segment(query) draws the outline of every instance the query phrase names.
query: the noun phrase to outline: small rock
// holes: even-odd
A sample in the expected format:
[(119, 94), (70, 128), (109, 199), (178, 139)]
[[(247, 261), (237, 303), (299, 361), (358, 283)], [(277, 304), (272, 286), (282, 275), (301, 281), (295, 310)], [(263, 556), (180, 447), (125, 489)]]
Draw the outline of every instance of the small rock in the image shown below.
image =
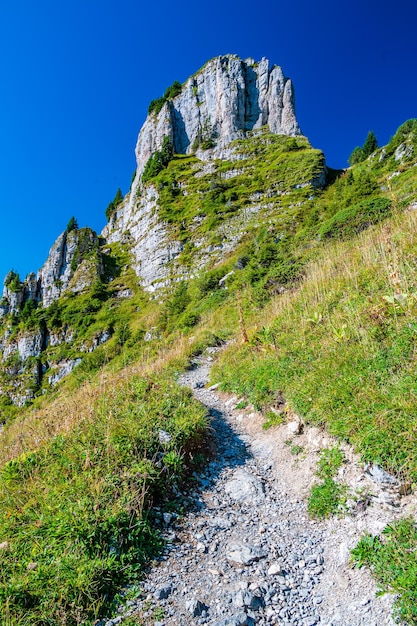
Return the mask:
[(9, 547), (9, 543), (7, 541), (3, 541), (5, 542), (0, 543), (0, 550), (7, 550)]
[(268, 568), (267, 572), (268, 576), (279, 575), (283, 575), (282, 568), (278, 563), (274, 563)]
[(265, 500), (265, 495), (262, 482), (257, 478), (242, 469), (238, 469), (234, 474), (234, 478), (226, 483), (224, 488), (226, 493), (234, 500), (238, 502), (255, 505)]
[(38, 563), (36, 562), (29, 562), (27, 566), (27, 571), (32, 571), (38, 568)]
[(233, 599), (233, 604), (236, 606), (241, 608), (246, 607), (253, 610), (257, 610), (261, 608), (263, 603), (261, 598), (246, 590), (239, 590)]
[(208, 522), (210, 526), (219, 528), (220, 529), (227, 529), (231, 528), (232, 524), (230, 520), (226, 518), (216, 517), (208, 519)]
[(287, 425), (287, 430), (289, 434), (294, 435), (300, 435), (303, 429), (303, 425), (299, 420), (295, 420), (290, 422)]
[(189, 613), (194, 617), (199, 617), (201, 616), (203, 612), (208, 610), (208, 607), (204, 605), (205, 604), (196, 599), (193, 599), (191, 600), (186, 601), (186, 608)]
[(164, 513), (163, 514), (163, 520), (165, 525), (168, 526), (171, 522), (173, 518), (173, 515), (170, 513), (166, 512)]
[(160, 429), (158, 433), (159, 441), (162, 445), (166, 445), (170, 443), (172, 438), (172, 437), (167, 431)]
[(266, 552), (261, 548), (257, 546), (242, 543), (238, 542), (230, 543), (227, 549), (226, 554), (227, 559), (240, 564), (244, 565), (248, 565), (265, 557), (266, 557)]
[(248, 626), (248, 619), (247, 615), (243, 612), (239, 613), (221, 620), (214, 623), (213, 626)]
[(390, 487), (399, 486), (400, 485), (400, 481), (392, 475), (384, 470), (379, 466), (375, 464), (367, 464), (365, 467), (365, 471), (375, 482), (383, 487), (383, 488), (388, 486)]
[(167, 599), (172, 592), (172, 587), (171, 585), (167, 585), (156, 590), (154, 594), (154, 597), (158, 600), (160, 600)]

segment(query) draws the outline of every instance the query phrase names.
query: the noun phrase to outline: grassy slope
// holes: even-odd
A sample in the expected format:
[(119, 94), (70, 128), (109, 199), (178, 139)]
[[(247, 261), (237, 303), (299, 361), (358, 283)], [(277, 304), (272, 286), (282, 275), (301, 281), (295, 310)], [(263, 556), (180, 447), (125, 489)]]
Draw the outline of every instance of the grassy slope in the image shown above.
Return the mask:
[[(217, 163), (215, 176), (195, 177), (197, 162), (192, 158), (177, 158), (155, 180), (161, 192), (161, 216), (188, 241), (189, 263), (193, 263), (193, 245), (200, 237), (220, 237), (222, 226), (260, 198), (265, 205), (248, 224), (248, 233), (226, 259), (197, 278), (173, 288), (160, 305), (134, 288), (131, 275), (121, 270), (127, 263), (124, 250), (114, 249), (106, 262), (114, 280), (82, 298), (64, 298), (47, 313), (49, 324), (67, 324), (78, 332), (70, 354), (78, 354), (81, 345), (96, 333), (112, 326), (113, 338), (90, 355), (51, 396), (42, 397), (7, 425), (0, 439), (0, 458), (6, 463), (0, 477), (1, 499), (8, 505), (0, 513), (0, 542), (8, 542), (0, 552), (2, 577), (0, 610), (4, 624), (78, 623), (81, 614), (86, 624), (107, 609), (113, 591), (136, 573), (136, 568), (158, 545), (148, 511), (152, 498), (161, 500), (172, 480), (180, 480), (199, 445), (205, 429), (204, 411), (171, 382), (175, 371), (185, 366), (190, 355), (219, 340), (239, 334), (239, 297), (250, 343), (225, 351), (213, 375), (228, 389), (240, 392), (265, 411), (283, 393), (290, 405), (308, 421), (326, 425), (332, 432), (352, 442), (362, 455), (414, 480), (417, 475), (415, 355), (417, 292), (415, 275), (416, 215), (403, 209), (415, 199), (417, 171), (411, 158), (397, 163), (393, 153), (404, 138), (414, 146), (416, 136), (401, 131), (380, 161), (380, 152), (338, 179), (323, 192), (296, 185), (317, 172), (322, 158), (319, 152), (266, 135), (236, 145), (246, 158), (232, 163)], [(172, 444), (165, 450), (156, 435), (161, 427), (173, 434)], [(127, 286), (136, 290), (133, 299), (122, 302), (112, 294)], [(155, 328), (161, 339), (144, 343), (144, 331)], [(218, 279), (233, 269), (225, 290), (219, 288)], [(221, 179), (221, 170), (240, 170), (232, 179)]]

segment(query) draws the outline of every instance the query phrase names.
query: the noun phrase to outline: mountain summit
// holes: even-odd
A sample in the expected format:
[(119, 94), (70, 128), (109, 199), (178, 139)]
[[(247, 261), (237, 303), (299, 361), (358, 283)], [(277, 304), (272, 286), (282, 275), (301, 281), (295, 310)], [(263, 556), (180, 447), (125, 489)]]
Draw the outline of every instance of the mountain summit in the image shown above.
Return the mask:
[(245, 138), (246, 132), (267, 125), (272, 133), (294, 136), (301, 133), (295, 114), (294, 92), (291, 80), (285, 77), (281, 68), (263, 57), (259, 63), (250, 58), (243, 60), (235, 55), (224, 55), (212, 59), (182, 85), (179, 93), (171, 99), (162, 99), (152, 102), (157, 106), (150, 113), (140, 132), (136, 146), (137, 174), (133, 187), (135, 191), (148, 158), (156, 151), (161, 149), (164, 137), (168, 136), (172, 142), (175, 153), (191, 153), (200, 147), (203, 159), (206, 145), (212, 149), (210, 156), (221, 157), (224, 149), (232, 140)]

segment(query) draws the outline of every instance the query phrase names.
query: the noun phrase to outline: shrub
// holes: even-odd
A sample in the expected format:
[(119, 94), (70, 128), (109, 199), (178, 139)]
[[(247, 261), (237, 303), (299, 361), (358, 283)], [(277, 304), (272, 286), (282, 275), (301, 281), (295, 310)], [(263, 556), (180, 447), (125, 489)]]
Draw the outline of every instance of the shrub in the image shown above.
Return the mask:
[(114, 213), (117, 207), (123, 200), (123, 195), (120, 188), (118, 188), (114, 199), (109, 204), (107, 207), (105, 212), (107, 220), (109, 221)]
[(10, 270), (5, 279), (4, 284), (8, 289), (10, 292), (15, 293), (21, 291), (22, 287), (22, 283), (21, 283), (19, 274), (12, 269), (13, 270)]
[(162, 145), (161, 150), (156, 150), (152, 156), (148, 160), (145, 166), (142, 176), (142, 182), (145, 183), (159, 174), (162, 170), (166, 168), (168, 164), (172, 159), (174, 154), (172, 140), (167, 136), (165, 136)]
[(370, 130), (362, 147), (356, 147), (351, 154), (348, 161), (351, 166), (363, 161), (371, 155), (378, 147), (378, 142), (376, 137), (373, 131)]
[(166, 102), (172, 99), (181, 93), (182, 89), (182, 85), (179, 81), (175, 81), (171, 86), (167, 88), (163, 96), (157, 99), (152, 100), (149, 105), (148, 110), (149, 115), (153, 113), (158, 114), (161, 110)]
[(320, 236), (324, 238), (330, 238), (342, 236), (350, 236), (363, 230), (369, 226), (379, 222), (390, 214), (391, 210), (391, 202), (386, 198), (381, 197), (363, 201), (354, 205), (341, 210), (322, 224), (320, 230)]

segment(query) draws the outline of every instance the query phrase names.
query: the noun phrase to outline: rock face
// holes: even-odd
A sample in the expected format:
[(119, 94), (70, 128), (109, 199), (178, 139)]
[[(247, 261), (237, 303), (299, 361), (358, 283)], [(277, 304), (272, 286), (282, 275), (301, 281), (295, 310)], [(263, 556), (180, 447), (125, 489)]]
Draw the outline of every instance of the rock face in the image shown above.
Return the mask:
[[(119, 242), (126, 244), (132, 254), (132, 264), (142, 286), (149, 291), (155, 291), (186, 275), (188, 270), (175, 260), (183, 253), (184, 245), (159, 215), (158, 189), (152, 184), (142, 185), (142, 176), (146, 163), (157, 150), (161, 150), (164, 138), (169, 137), (175, 154), (195, 154), (202, 166), (195, 176), (216, 175), (214, 159), (240, 160), (244, 157), (236, 152), (232, 142), (268, 128), (270, 133), (295, 137), (302, 134), (295, 116), (294, 92), (291, 80), (285, 77), (281, 68), (272, 65), (265, 57), (258, 63), (251, 59), (243, 60), (234, 55), (225, 55), (213, 59), (183, 84), (181, 93), (164, 103), (160, 111), (149, 114), (139, 134), (136, 147), (137, 170), (130, 192), (118, 207), (101, 235), (110, 243)], [(200, 252), (193, 260), (194, 270), (218, 261), (235, 247), (241, 236), (245, 222), (255, 213), (264, 208), (268, 201), (266, 196), (246, 205), (246, 214), (241, 213), (241, 219), (234, 229), (228, 226), (217, 235), (220, 243), (214, 244), (198, 238), (193, 242)], [(238, 168), (224, 174), (225, 180), (243, 173), (245, 169)], [(315, 186), (321, 186), (325, 180), (324, 165)], [(311, 180), (302, 180), (303, 185), (313, 184)], [(187, 196), (187, 189), (183, 188), (180, 193)], [(277, 195), (273, 190), (268, 190), (269, 195)], [(196, 216), (195, 227), (200, 223)]]
[[(38, 297), (42, 302), (43, 306), (47, 307), (63, 293), (67, 290), (75, 273), (79, 268), (80, 264), (85, 262), (85, 257), (98, 243), (98, 237), (91, 229), (81, 229), (79, 230), (74, 230), (69, 233), (65, 231), (60, 235), (50, 250), (47, 260), (42, 268), (39, 270), (37, 278), (38, 284)], [(80, 277), (80, 280), (75, 282), (72, 286), (75, 293), (92, 284), (90, 280), (86, 280)]]
[[(300, 175), (288, 191), (266, 186), (236, 207), (231, 206), (236, 197), (224, 198), (219, 214), (224, 208), (231, 217), (205, 230), (199, 227), (205, 219), (203, 202), (208, 202), (225, 181), (242, 176), (251, 176), (253, 165), (244, 162), (251, 156), (239, 151), (233, 141), (267, 133), (300, 139), (301, 132), (295, 116), (293, 86), (278, 66), (272, 66), (265, 57), (258, 63), (251, 59), (243, 60), (233, 54), (212, 59), (183, 85), (180, 93), (171, 99), (161, 102), (162, 107), (148, 116), (139, 134), (136, 147), (137, 171), (130, 193), (117, 205), (100, 239), (90, 228), (66, 230), (55, 241), (43, 266), (36, 274), (29, 274), (23, 282), (15, 272), (8, 273), (0, 303), (0, 318), (5, 319), (5, 328), (0, 330), (0, 361), (4, 366), (5, 375), (0, 378), (0, 395), (9, 395), (14, 403), (23, 404), (37, 391), (43, 378), (53, 386), (80, 363), (79, 358), (55, 358), (53, 348), (63, 343), (72, 345), (77, 339), (77, 333), (67, 325), (61, 328), (47, 328), (46, 322), (41, 328), (18, 331), (10, 326), (9, 315), (27, 317), (38, 307), (48, 307), (66, 293), (79, 294), (95, 283), (109, 270), (108, 258), (115, 243), (130, 257), (129, 265), (133, 268), (141, 285), (149, 291), (155, 291), (191, 275), (201, 268), (218, 262), (236, 247), (251, 220), (264, 220), (266, 212), (274, 210), (273, 198), (290, 194), (293, 187), (313, 186), (313, 177)], [(193, 203), (197, 213), (187, 222), (177, 223), (163, 215), (163, 189), (151, 180), (143, 184), (142, 175), (149, 158), (162, 148), (168, 136), (175, 154), (193, 154), (188, 179), (171, 182), (177, 198), (195, 193)], [(230, 485), (235, 497), (260, 501), (264, 496), (261, 488), (251, 483), (246, 486), (244, 476), (242, 483)], [(80, 353), (91, 352), (110, 339), (111, 330), (104, 328), (76, 347)], [(218, 172), (216, 159), (229, 160), (232, 166)], [(212, 176), (208, 189), (194, 191), (200, 180), (204, 180)], [(130, 297), (130, 289), (122, 289), (117, 297)], [(106, 251), (101, 248), (104, 243), (109, 246)], [(325, 174), (324, 164), (319, 173)], [(187, 230), (190, 238), (183, 236)]]
[(26, 302), (31, 301), (39, 303), (46, 307), (59, 298), (69, 287), (75, 293), (79, 292), (90, 285), (102, 272), (101, 259), (98, 250), (98, 235), (89, 228), (83, 228), (60, 234), (50, 250), (47, 260), (36, 276), (32, 273), (28, 275), (24, 281), (12, 287), (5, 281), (2, 299), (0, 303), (0, 317), (5, 314), (18, 312)]
[[(85, 228), (61, 233), (50, 250), (47, 260), (36, 276), (32, 272), (21, 282), (16, 272), (10, 272), (6, 279), (0, 304), (0, 318), (8, 314), (19, 315), (26, 305), (47, 307), (67, 291), (78, 293), (92, 285), (103, 272), (101, 253), (98, 248), (99, 240), (97, 234), (89, 228)], [(0, 330), (0, 396), (8, 396), (13, 403), (21, 407), (28, 401), (32, 400), (46, 370), (51, 367), (52, 373), (48, 380), (50, 385), (55, 385), (75, 367), (80, 363), (81, 359), (64, 360), (50, 365), (44, 358), (44, 352), (49, 344), (52, 347), (64, 343), (71, 343), (74, 337), (73, 331), (66, 327), (50, 333), (45, 324), (40, 323), (39, 327), (18, 332), (6, 323), (5, 328)], [(84, 350), (90, 352), (109, 339), (110, 333), (106, 331), (93, 338)]]
[(170, 271), (168, 263), (179, 255), (183, 248), (181, 243), (172, 239), (166, 226), (159, 218), (157, 201), (158, 197), (157, 190), (152, 185), (143, 190), (143, 192), (134, 207), (130, 202), (126, 204), (123, 209), (118, 212), (117, 219), (102, 232), (109, 243), (120, 242), (128, 245), (132, 254), (132, 266), (138, 276), (140, 276), (141, 284), (151, 291), (155, 290), (154, 281), (158, 280), (158, 287), (164, 286), (169, 280)]
[[(295, 114), (294, 90), (291, 80), (285, 77), (280, 66), (272, 66), (265, 57), (258, 64), (252, 59), (243, 60), (233, 54), (217, 57), (208, 62), (197, 74), (187, 80), (178, 96), (164, 104), (159, 114), (150, 114), (140, 132), (136, 146), (137, 172), (132, 188), (132, 196), (135, 196), (145, 164), (152, 154), (161, 147), (165, 136), (171, 138), (175, 153), (189, 153), (205, 142), (210, 141), (213, 145), (210, 156), (221, 157), (223, 151), (233, 140), (244, 137), (247, 131), (267, 125), (272, 133), (293, 136), (301, 133)], [(199, 157), (204, 158), (204, 150), (200, 150)]]

